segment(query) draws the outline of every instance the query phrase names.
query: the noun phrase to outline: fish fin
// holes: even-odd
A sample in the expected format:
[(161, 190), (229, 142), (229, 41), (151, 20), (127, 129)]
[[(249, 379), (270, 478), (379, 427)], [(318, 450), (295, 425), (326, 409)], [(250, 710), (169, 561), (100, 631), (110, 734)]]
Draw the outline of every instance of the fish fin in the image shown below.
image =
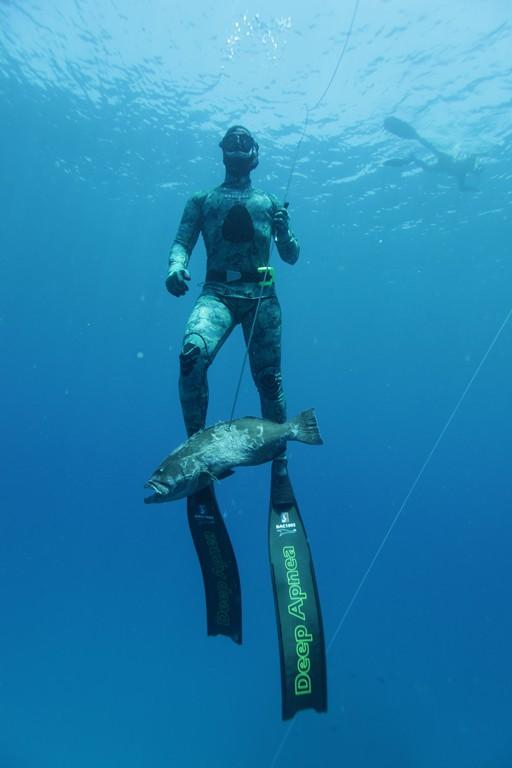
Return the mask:
[(234, 474), (234, 471), (230, 469), (227, 469), (217, 474), (211, 473), (212, 477), (216, 480), (221, 480), (226, 478)]
[(219, 480), (224, 479), (235, 474), (234, 471), (235, 470), (228, 469), (226, 470), (217, 476), (218, 481)]
[(407, 157), (409, 158), (393, 158), (385, 160), (384, 163), (385, 166), (394, 167), (398, 168), (408, 166), (413, 162), (413, 158)]
[(302, 442), (313, 445), (318, 445), (323, 444), (318, 425), (314, 409), (309, 409), (302, 412), (289, 421), (295, 433), (293, 439)]
[(202, 472), (200, 476), (201, 480), (208, 478), (209, 483), (224, 479), (234, 474), (234, 471), (230, 469), (226, 469), (217, 474), (207, 471)]
[(198, 488), (202, 488), (216, 481), (218, 478), (208, 471), (204, 471), (200, 473), (198, 480)]

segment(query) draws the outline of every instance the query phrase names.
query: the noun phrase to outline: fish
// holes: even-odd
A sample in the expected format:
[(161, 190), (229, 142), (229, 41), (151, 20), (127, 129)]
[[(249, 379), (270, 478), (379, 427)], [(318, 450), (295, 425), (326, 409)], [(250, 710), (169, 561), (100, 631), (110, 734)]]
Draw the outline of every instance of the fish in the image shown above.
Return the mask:
[(143, 500), (146, 504), (173, 501), (195, 494), (214, 482), (232, 475), (234, 467), (259, 465), (272, 460), (284, 452), (288, 441), (297, 441), (313, 445), (323, 444), (314, 409), (310, 409), (300, 413), (294, 418), (284, 423), (279, 423), (256, 417), (245, 417), (230, 421), (221, 421), (196, 433), (167, 456), (145, 484), (144, 488), (150, 488), (155, 492)]

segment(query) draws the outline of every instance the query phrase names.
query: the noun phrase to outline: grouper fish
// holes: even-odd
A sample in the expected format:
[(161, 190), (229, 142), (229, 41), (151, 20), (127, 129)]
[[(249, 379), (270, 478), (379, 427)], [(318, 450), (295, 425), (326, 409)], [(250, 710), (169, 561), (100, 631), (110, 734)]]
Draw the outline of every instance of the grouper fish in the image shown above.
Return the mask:
[(314, 411), (310, 409), (282, 424), (255, 417), (246, 417), (230, 421), (220, 422), (196, 433), (176, 449), (164, 460), (144, 486), (155, 491), (152, 495), (144, 499), (145, 503), (173, 501), (194, 494), (215, 481), (233, 474), (233, 467), (256, 465), (270, 461), (283, 452), (287, 442), (293, 440), (313, 445), (323, 444)]

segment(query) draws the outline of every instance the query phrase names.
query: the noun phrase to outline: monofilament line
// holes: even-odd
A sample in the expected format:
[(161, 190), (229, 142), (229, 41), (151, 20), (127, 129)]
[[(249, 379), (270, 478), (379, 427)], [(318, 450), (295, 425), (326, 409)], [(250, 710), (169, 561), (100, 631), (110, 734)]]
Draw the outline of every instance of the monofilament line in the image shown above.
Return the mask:
[(356, 0), (354, 5), (353, 12), (349, 28), (346, 37), (345, 42), (329, 81), (323, 92), (315, 104), (311, 107), (311, 111), (316, 110), (327, 94), (336, 77), (338, 70), (345, 55), (346, 50), (350, 41), (356, 16), (357, 16), (358, 9), (360, 0)]
[(512, 315), (512, 307), (511, 307), (468, 382), (448, 418), (416, 476), (369, 564), (342, 616), (327, 647), (327, 652), (331, 649), (353, 606), (358, 596), (391, 534), (408, 503), (410, 498), (434, 455), (438, 447), (475, 381)]
[[(507, 325), (512, 315), (512, 306), (498, 329), (476, 368), (465, 387), (418, 472), (393, 519), (354, 592), (344, 612), (339, 621), (327, 646), (327, 653), (330, 652), (346, 620), (384, 547), (397, 524), (410, 499), (420, 480), (431, 461), (436, 451), (484, 365)], [(296, 721), (293, 721), (287, 729), (271, 763), (270, 768), (274, 768), (291, 733)]]

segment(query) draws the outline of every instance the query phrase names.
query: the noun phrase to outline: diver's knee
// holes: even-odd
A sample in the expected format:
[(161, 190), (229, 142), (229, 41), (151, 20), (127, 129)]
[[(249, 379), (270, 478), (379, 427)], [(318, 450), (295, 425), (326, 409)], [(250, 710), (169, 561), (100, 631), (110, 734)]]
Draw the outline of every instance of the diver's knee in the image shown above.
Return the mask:
[(184, 342), (179, 358), (181, 375), (186, 377), (200, 368), (206, 369), (208, 360), (205, 343), (201, 337), (187, 337)]
[(200, 348), (189, 342), (187, 342), (183, 347), (179, 357), (181, 375), (186, 376), (190, 375), (196, 366), (200, 357)]

